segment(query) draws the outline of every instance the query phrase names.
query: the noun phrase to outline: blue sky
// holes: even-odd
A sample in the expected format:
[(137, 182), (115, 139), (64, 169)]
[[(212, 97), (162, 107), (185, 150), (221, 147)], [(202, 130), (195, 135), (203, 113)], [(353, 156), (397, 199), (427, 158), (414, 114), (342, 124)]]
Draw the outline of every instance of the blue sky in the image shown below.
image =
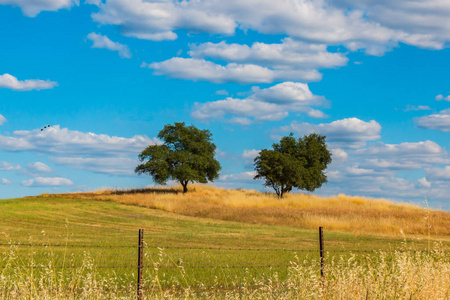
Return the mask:
[(50, 192), (81, 191), (107, 187), (126, 188), (152, 184), (151, 177), (134, 175), (138, 153), (148, 145), (158, 142), (155, 137), (165, 124), (180, 121), (210, 130), (219, 149), (217, 157), (223, 166), (221, 177), (215, 184), (226, 187), (263, 189), (261, 182), (253, 180), (252, 160), (260, 149), (268, 148), (282, 136), (294, 132), (297, 137), (314, 132), (326, 135), (334, 159), (328, 170), (329, 183), (314, 193), (320, 195), (344, 194), (386, 198), (421, 204), (426, 197), (432, 207), (450, 209), (450, 158), (449, 154), (450, 110), (449, 72), (450, 68), (450, 3), (444, 0), (423, 1), (289, 0), (278, 1), (260, 0), (145, 1), (141, 0), (84, 1), (68, 0), (0, 0), (0, 183), (1, 199)]

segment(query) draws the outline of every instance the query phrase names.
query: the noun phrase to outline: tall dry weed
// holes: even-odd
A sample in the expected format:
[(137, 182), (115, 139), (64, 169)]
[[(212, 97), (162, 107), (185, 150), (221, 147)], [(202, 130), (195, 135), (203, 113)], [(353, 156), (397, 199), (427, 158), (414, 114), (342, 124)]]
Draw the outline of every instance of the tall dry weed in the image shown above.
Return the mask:
[[(450, 299), (450, 256), (446, 253), (437, 248), (428, 252), (399, 251), (389, 252), (374, 252), (358, 258), (356, 254), (349, 257), (339, 256), (326, 257), (325, 278), (320, 277), (320, 262), (316, 259), (297, 260), (291, 263), (288, 279), (281, 281), (276, 272), (272, 276), (253, 277), (248, 274), (240, 278), (230, 277), (227, 286), (206, 286), (200, 282), (193, 286), (185, 286), (189, 275), (180, 261), (179, 268), (179, 276), (174, 280), (165, 277), (161, 268), (164, 263), (164, 254), (162, 250), (159, 257), (144, 274), (143, 291), (144, 299), (331, 299), (432, 299), (439, 300)], [(107, 275), (99, 273), (95, 263), (87, 252), (81, 267), (74, 271), (70, 268), (58, 270), (50, 262), (37, 264), (29, 260), (25, 265), (18, 256), (16, 248), (11, 247), (3, 259), (0, 275), (0, 299), (136, 299), (136, 279), (131, 273), (127, 280), (121, 282), (113, 271)]]

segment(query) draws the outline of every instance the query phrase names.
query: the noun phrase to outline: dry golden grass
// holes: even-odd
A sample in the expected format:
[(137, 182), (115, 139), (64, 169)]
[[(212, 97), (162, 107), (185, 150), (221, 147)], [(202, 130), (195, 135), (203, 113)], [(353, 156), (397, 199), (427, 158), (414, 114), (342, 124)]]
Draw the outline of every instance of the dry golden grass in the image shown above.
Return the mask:
[(105, 190), (87, 193), (60, 194), (54, 195), (63, 198), (72, 198), (105, 200), (114, 201), (120, 203), (158, 209), (183, 215), (190, 216), (251, 223), (292, 226), (315, 229), (320, 226), (324, 226), (329, 230), (344, 230), (359, 234), (377, 234), (395, 236), (401, 235), (401, 231), (406, 235), (432, 235), (436, 237), (450, 237), (450, 213), (441, 211), (425, 209), (411, 204), (398, 204), (385, 200), (379, 200), (341, 195), (325, 198), (302, 194), (287, 194), (284, 199), (277, 199), (275, 195), (251, 190), (231, 190), (202, 185), (191, 185), (188, 193), (183, 195), (180, 187), (129, 191), (117, 191)]
[[(181, 280), (166, 277), (160, 266), (164, 264), (164, 253), (160, 251), (160, 258), (144, 271), (142, 286), (142, 299), (246, 299), (250, 300), (263, 299), (326, 299), (335, 300), (349, 299), (430, 299), (443, 300), (450, 299), (450, 257), (444, 252), (436, 249), (428, 253), (398, 252), (370, 254), (365, 255), (363, 260), (357, 260), (354, 255), (349, 258), (341, 256), (327, 258), (323, 279), (319, 276), (320, 262), (316, 259), (309, 262), (296, 259), (290, 263), (288, 279), (282, 281), (276, 272), (258, 279), (246, 273), (242, 278), (229, 277), (231, 283), (224, 287), (218, 285), (210, 286), (198, 281), (194, 286), (185, 284), (189, 278), (190, 274), (183, 265), (179, 265)], [(76, 268), (55, 269), (51, 260), (52, 254), (48, 254), (48, 262), (37, 264), (32, 261), (28, 264), (19, 259), (15, 249), (11, 247), (3, 258), (4, 266), (0, 271), (0, 299), (18, 299), (22, 300), (37, 299), (93, 299), (136, 299), (136, 278), (130, 273), (121, 280), (115, 272), (100, 274), (93, 259), (86, 253), (81, 266)]]

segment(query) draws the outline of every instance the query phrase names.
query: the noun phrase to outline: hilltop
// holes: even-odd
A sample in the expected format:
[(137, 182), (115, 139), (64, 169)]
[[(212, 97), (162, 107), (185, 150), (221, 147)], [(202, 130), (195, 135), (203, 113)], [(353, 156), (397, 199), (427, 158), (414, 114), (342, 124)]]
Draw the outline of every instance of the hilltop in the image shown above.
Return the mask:
[(412, 237), (430, 236), (446, 238), (450, 236), (450, 212), (429, 209), (406, 203), (395, 203), (387, 200), (341, 195), (330, 197), (321, 197), (304, 194), (289, 194), (283, 199), (278, 199), (275, 195), (251, 190), (234, 190), (202, 185), (191, 185), (188, 194), (181, 194), (181, 187), (120, 190), (103, 190), (94, 192), (41, 195), (41, 197), (55, 197), (59, 198), (103, 200), (155, 209), (191, 217), (197, 217), (254, 224), (277, 225), (313, 229), (323, 226), (328, 230), (345, 231), (362, 235), (380, 235), (398, 237), (405, 236)]

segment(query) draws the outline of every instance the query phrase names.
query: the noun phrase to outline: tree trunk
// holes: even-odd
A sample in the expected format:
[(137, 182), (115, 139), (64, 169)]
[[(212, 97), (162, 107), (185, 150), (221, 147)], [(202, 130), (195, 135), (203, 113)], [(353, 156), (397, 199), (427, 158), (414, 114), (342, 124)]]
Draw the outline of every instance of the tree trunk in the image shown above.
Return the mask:
[(282, 196), (281, 194), (280, 196), (281, 191), (280, 187), (277, 185), (273, 183), (272, 182), (272, 186), (276, 193), (279, 200)]
[(180, 181), (183, 187), (183, 194), (187, 193), (188, 189), (187, 188), (188, 181)]

